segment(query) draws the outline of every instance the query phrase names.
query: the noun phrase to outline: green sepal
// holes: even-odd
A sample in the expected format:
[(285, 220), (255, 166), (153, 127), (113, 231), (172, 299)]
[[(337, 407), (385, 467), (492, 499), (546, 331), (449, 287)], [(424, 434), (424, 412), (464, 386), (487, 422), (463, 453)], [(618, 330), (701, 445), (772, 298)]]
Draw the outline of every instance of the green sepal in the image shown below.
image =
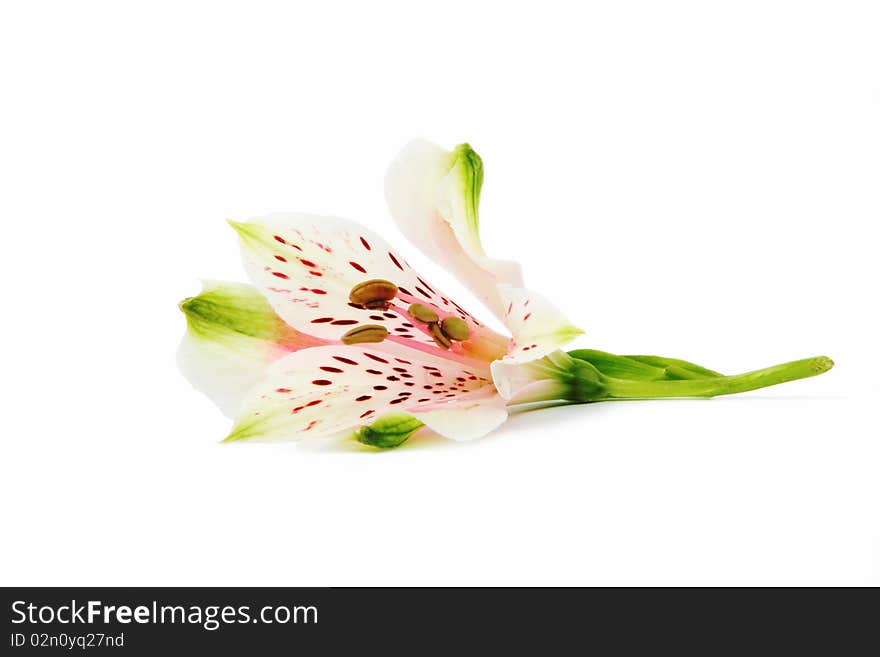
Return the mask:
[(626, 358), (657, 367), (662, 368), (666, 371), (666, 378), (672, 380), (707, 378), (714, 378), (724, 376), (723, 374), (684, 360), (656, 356), (628, 355)]
[(207, 337), (215, 337), (225, 333), (238, 334), (262, 340), (276, 341), (282, 332), (283, 325), (263, 295), (255, 288), (248, 285), (232, 283), (210, 283), (200, 295), (183, 300), (178, 306), (185, 313), (190, 330), (197, 334)]
[(623, 356), (597, 350), (579, 349), (568, 352), (573, 358), (591, 363), (602, 375), (619, 379), (641, 381), (683, 380), (722, 377), (722, 374), (683, 360), (656, 356)]
[(391, 414), (379, 418), (370, 425), (362, 427), (354, 434), (353, 438), (364, 445), (385, 449), (397, 447), (407, 440), (419, 429), (424, 426), (422, 422), (409, 415), (403, 414)]
[[(823, 356), (793, 361), (737, 375), (726, 376), (684, 360), (650, 356), (620, 356), (592, 350), (575, 350), (568, 353), (574, 364), (564, 369), (562, 374), (557, 373), (555, 378), (563, 385), (564, 394), (560, 398), (576, 402), (599, 401), (605, 399), (639, 399), (685, 397), (708, 397), (739, 393), (819, 375), (831, 369), (834, 364), (832, 360)], [(651, 368), (655, 371), (640, 368), (633, 363)]]

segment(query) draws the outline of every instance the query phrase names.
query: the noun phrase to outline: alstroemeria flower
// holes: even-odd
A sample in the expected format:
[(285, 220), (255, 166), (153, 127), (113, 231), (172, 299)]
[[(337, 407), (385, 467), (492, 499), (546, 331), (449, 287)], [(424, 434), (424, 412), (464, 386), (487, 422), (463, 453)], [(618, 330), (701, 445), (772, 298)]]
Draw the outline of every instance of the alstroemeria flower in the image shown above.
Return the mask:
[(722, 395), (822, 373), (831, 367), (830, 359), (808, 359), (731, 378), (681, 360), (657, 357), (619, 356), (589, 349), (564, 353), (558, 349), (581, 332), (543, 297), (523, 287), (518, 265), (488, 258), (480, 241), (478, 215), (483, 163), (467, 144), (449, 152), (425, 142), (412, 142), (393, 163), (386, 178), (386, 194), (394, 219), (411, 240), (470, 287), (503, 322), (509, 336), (491, 330), (411, 267), (400, 253), (365, 227), (339, 218), (299, 214), (277, 214), (232, 225), (238, 233), (246, 270), (255, 286), (210, 282), (200, 295), (181, 302), (189, 326), (179, 353), (182, 372), (236, 421), (226, 440), (277, 440), (353, 434), (363, 443), (381, 447), (397, 446), (423, 425), (444, 436), (462, 441), (484, 435), (503, 423), (511, 407), (539, 402), (579, 403), (604, 399)]
[[(211, 284), (202, 295), (182, 302), (191, 324), (181, 352), (182, 367), (191, 380), (238, 417), (228, 440), (280, 439), (354, 431), (389, 413), (410, 415), (440, 434), (456, 439), (471, 439), (488, 433), (507, 418), (506, 400), (499, 395), (492, 378), (491, 363), (506, 358), (513, 362), (533, 360), (557, 348), (571, 333), (570, 325), (544, 300), (521, 289), (506, 288), (504, 292), (513, 339), (499, 334), (482, 324), (446, 294), (410, 267), (405, 258), (377, 235), (353, 222), (329, 217), (278, 214), (233, 225), (239, 234), (246, 268), (256, 287)], [(394, 285), (394, 297), (374, 308), (351, 302), (352, 292), (370, 280)], [(465, 327), (457, 339), (447, 339), (436, 331), (450, 321)], [(359, 342), (359, 331), (379, 333), (374, 342)]]

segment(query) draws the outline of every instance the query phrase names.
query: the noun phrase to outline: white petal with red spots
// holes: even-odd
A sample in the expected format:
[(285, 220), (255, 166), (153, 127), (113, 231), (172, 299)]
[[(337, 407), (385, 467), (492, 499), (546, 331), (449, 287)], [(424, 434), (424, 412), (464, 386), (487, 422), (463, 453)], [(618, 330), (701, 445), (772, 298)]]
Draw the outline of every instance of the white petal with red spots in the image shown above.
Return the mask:
[(526, 362), (545, 356), (584, 332), (573, 324), (547, 300), (533, 291), (522, 288), (501, 285), (498, 289), (505, 304), (505, 323), (512, 335), (511, 345), (505, 361)]
[(458, 441), (472, 440), (486, 435), (503, 423), (508, 418), (507, 401), (499, 396), (493, 385), (460, 394), (453, 399), (419, 406), (410, 409), (410, 413), (436, 433)]
[[(454, 316), (465, 319), (471, 331), (470, 344), (457, 343), (452, 349), (457, 352), (474, 354), (486, 360), (501, 357), (505, 339), (482, 325), (446, 295), (430, 284), (409, 266), (405, 259), (378, 236), (358, 224), (339, 218), (300, 214), (274, 214), (244, 223), (232, 223), (240, 235), (245, 266), (251, 278), (264, 293), (275, 311), (291, 326), (300, 331), (323, 338), (337, 340), (354, 327), (364, 324), (377, 324), (388, 328), (391, 341), (426, 346), (430, 352), (438, 349), (424, 328), (406, 315), (406, 309), (415, 302), (433, 307), (441, 317)], [(350, 303), (349, 294), (353, 286), (370, 279), (388, 280), (399, 287), (400, 293), (388, 310), (369, 310)]]
[[(481, 403), (494, 404), (498, 398), (487, 365), (475, 366), (455, 362), (391, 343), (376, 345), (344, 345), (316, 347), (293, 353), (277, 362), (270, 368), (268, 375), (249, 395), (242, 406), (243, 410), (227, 440), (291, 440), (311, 436), (326, 436), (367, 424), (388, 411), (413, 412), (449, 411), (464, 404), (469, 411), (480, 405), (481, 400), (466, 394), (483, 388), (487, 396)], [(455, 439), (457, 427), (453, 426), (441, 433)]]

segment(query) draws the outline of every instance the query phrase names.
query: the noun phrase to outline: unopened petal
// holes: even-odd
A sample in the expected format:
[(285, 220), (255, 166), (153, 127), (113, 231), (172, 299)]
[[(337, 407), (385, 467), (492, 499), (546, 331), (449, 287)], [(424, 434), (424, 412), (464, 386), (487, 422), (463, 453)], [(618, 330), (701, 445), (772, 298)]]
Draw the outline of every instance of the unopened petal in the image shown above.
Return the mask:
[(520, 269), (517, 263), (492, 259), (485, 254), (479, 235), (479, 203), (483, 177), (482, 160), (468, 144), (463, 144), (450, 151), (423, 140), (415, 140), (407, 145), (390, 166), (385, 178), (385, 194), (392, 216), (406, 237), (430, 258), (450, 271), (480, 298), (497, 317), (502, 318), (503, 306), (497, 292), (497, 284), (523, 285)]
[(324, 341), (295, 331), (277, 316), (260, 292), (251, 285), (211, 281), (204, 284), (202, 293), (181, 302), (180, 307), (186, 316), (187, 329), (178, 350), (178, 363), (182, 372), (192, 385), (211, 399), (227, 416), (234, 417), (246, 392), (262, 379), (271, 363), (293, 351), (307, 347), (321, 345)]

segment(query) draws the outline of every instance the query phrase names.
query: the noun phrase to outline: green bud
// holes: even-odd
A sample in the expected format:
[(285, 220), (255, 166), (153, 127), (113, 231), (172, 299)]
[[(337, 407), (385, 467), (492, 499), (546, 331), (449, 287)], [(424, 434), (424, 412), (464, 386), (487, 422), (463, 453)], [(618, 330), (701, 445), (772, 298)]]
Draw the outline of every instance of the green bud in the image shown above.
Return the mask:
[(422, 422), (409, 415), (403, 414), (393, 414), (381, 417), (368, 426), (364, 426), (354, 434), (354, 438), (360, 443), (374, 447), (386, 449), (397, 447), (407, 440), (410, 436), (423, 426)]

